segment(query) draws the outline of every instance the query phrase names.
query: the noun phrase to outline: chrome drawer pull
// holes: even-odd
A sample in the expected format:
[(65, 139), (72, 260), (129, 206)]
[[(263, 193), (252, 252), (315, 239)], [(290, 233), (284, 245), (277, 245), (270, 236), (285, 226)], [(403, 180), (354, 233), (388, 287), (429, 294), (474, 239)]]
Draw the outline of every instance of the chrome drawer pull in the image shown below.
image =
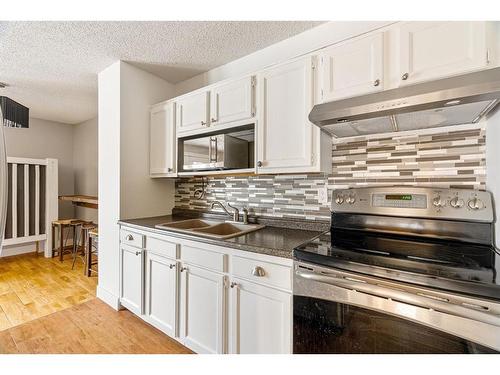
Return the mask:
[(130, 241), (134, 240), (134, 237), (130, 234), (129, 233), (126, 237), (126, 240)]
[(170, 264), (169, 267), (171, 269), (175, 268), (177, 266), (174, 264)]
[(265, 276), (265, 270), (261, 267), (260, 266), (256, 266), (252, 271), (252, 275), (254, 276), (261, 277)]

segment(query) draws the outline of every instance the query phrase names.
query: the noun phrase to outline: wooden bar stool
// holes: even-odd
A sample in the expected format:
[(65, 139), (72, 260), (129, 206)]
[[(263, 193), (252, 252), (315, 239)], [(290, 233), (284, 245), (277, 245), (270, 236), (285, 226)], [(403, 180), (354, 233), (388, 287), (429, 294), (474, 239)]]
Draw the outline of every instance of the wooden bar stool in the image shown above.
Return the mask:
[(86, 261), (85, 270), (86, 276), (90, 277), (93, 271), (96, 275), (98, 271), (91, 267), (98, 264), (97, 260), (93, 261), (92, 256), (94, 255), (98, 257), (98, 228), (97, 226), (93, 229), (89, 230), (88, 244), (86, 250), (85, 256)]
[[(58, 253), (59, 259), (62, 263), (65, 252), (72, 253), (75, 251), (76, 247), (77, 228), (82, 225), (86, 221), (75, 219), (60, 219), (52, 222), (52, 257), (54, 257), (56, 253)], [(69, 235), (71, 228), (73, 231), (73, 246), (69, 250), (66, 245)], [(56, 227), (58, 230), (60, 239), (59, 244), (59, 248), (56, 247), (55, 237)], [(65, 239), (65, 229), (67, 229), (67, 234)]]
[[(83, 223), (82, 224), (80, 230), (80, 236), (78, 239), (80, 240), (80, 244), (82, 251), (84, 255), (83, 256), (79, 256), (78, 254), (78, 250), (76, 247), (73, 254), (73, 258), (72, 269), (74, 269), (74, 267), (77, 257), (81, 257), (86, 267), (86, 260), (87, 246), (89, 239), (89, 231), (96, 228), (98, 226), (91, 221), (87, 221)], [(86, 274), (86, 272), (84, 269), (84, 274)], [(77, 247), (78, 245), (78, 240), (77, 242)]]

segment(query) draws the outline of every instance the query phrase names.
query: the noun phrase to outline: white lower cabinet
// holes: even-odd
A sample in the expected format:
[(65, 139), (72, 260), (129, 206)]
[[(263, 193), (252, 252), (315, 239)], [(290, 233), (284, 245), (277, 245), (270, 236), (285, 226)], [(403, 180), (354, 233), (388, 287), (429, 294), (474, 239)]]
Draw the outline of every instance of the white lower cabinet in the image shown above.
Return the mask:
[(143, 311), (143, 269), (143, 250), (138, 248), (122, 244), (120, 250), (120, 303), (129, 310), (138, 315), (141, 315)]
[(229, 335), (229, 353), (234, 354), (286, 354), (291, 353), (292, 294), (239, 279), (232, 279), (230, 291), (230, 305), (229, 320), (230, 324)]
[(148, 322), (168, 335), (172, 337), (178, 337), (177, 323), (178, 319), (177, 313), (178, 301), (178, 284), (177, 265), (176, 260), (171, 259), (146, 251), (145, 296), (145, 315)]
[(225, 276), (215, 272), (210, 271), (190, 265), (183, 265), (181, 269), (180, 310), (180, 338), (184, 344), (197, 353), (224, 353), (224, 333), (225, 289)]
[[(120, 259), (120, 304), (163, 332), (197, 353), (239, 353), (243, 354), (258, 353), (292, 353), (292, 325), (291, 260), (264, 255), (248, 253), (238, 250), (205, 244), (195, 241), (180, 240), (174, 237), (153, 235), (141, 231), (135, 232), (121, 228)], [(262, 273), (254, 276), (256, 268)]]

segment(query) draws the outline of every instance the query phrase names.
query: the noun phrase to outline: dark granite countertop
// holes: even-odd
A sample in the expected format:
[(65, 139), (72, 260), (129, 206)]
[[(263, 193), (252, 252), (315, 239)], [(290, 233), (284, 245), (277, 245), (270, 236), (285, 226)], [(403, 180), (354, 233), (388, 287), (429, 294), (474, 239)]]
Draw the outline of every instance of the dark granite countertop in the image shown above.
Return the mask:
[(262, 229), (240, 236), (227, 239), (213, 239), (155, 228), (155, 225), (159, 224), (188, 219), (190, 216), (178, 215), (171, 215), (124, 220), (119, 221), (120, 225), (149, 231), (174, 237), (182, 238), (217, 245), (228, 247), (251, 252), (287, 258), (292, 258), (294, 248), (309, 241), (323, 233), (325, 229), (325, 223), (317, 223), (317, 230), (310, 230), (311, 224), (308, 225), (308, 230), (300, 229), (296, 228), (297, 224), (288, 227), (282, 226), (267, 226)]

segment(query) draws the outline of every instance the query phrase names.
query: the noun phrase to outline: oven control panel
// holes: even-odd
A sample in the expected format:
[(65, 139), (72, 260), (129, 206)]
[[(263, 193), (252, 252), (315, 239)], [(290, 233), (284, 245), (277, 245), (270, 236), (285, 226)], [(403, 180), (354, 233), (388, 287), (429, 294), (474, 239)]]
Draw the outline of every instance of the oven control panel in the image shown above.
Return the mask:
[(332, 204), (331, 208), (333, 212), (346, 212), (410, 217), (439, 218), (457, 220), (489, 222), (494, 220), (491, 194), (489, 192), (466, 189), (455, 189), (397, 186), (393, 187), (358, 188), (334, 190), (332, 194)]

